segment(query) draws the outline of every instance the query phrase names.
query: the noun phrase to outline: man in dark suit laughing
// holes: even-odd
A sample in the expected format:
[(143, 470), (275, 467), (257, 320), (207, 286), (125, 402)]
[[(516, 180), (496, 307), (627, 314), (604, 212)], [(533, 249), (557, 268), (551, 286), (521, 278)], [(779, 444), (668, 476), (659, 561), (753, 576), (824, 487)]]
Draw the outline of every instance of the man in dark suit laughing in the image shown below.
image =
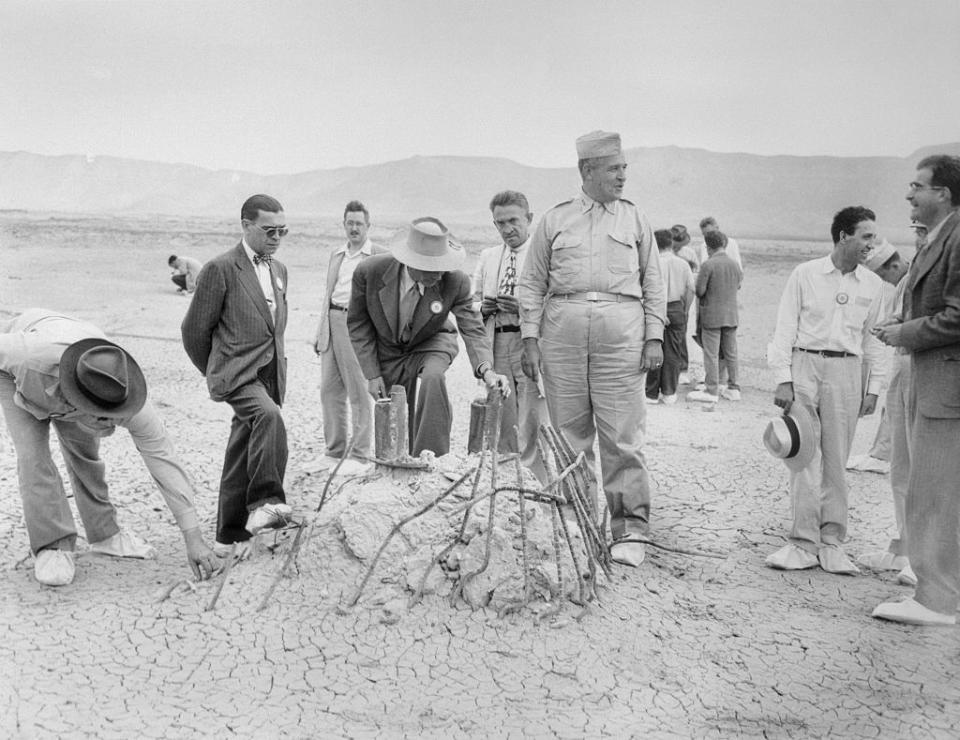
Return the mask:
[(221, 550), (232, 543), (245, 541), (261, 530), (282, 526), (292, 512), (285, 500), (283, 481), (288, 454), (286, 432), (280, 409), (285, 392), (286, 366), (283, 337), (287, 319), (287, 268), (273, 257), (287, 231), (283, 209), (278, 200), (263, 194), (250, 197), (241, 208), (242, 240), (237, 246), (207, 263), (199, 275), (195, 294), (181, 327), (184, 346), (193, 364), (205, 375), (212, 400), (229, 402), (234, 411), (220, 485), (217, 538)]

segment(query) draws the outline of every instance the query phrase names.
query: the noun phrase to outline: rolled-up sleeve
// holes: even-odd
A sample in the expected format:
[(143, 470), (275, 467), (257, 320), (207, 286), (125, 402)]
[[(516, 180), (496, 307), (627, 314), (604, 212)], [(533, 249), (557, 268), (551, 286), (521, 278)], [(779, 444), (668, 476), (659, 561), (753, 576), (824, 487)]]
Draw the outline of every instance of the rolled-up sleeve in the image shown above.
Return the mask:
[(140, 412), (130, 420), (122, 424), (129, 432), (142, 458), (182, 532), (200, 526), (193, 499), (193, 487), (177, 456), (162, 419), (151, 402), (147, 400)]

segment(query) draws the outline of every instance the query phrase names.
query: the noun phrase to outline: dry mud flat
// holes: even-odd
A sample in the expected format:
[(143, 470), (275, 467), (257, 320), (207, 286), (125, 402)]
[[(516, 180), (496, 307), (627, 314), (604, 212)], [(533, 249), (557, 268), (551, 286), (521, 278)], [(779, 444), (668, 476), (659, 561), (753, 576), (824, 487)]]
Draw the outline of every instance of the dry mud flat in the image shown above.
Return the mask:
[[(763, 452), (759, 432), (771, 411), (769, 379), (761, 368), (770, 314), (792, 261), (761, 247), (745, 243), (748, 267), (744, 288), (745, 394), (741, 404), (721, 403), (712, 414), (684, 403), (650, 408), (648, 458), (655, 486), (652, 535), (661, 542), (726, 554), (720, 561), (651, 550), (642, 569), (618, 568), (586, 615), (569, 602), (556, 617), (538, 621), (530, 610), (498, 619), (493, 608), (474, 610), (433, 594), (414, 607), (390, 599), (406, 591), (387, 563), (348, 614), (340, 607), (360, 582), (366, 564), (345, 549), (335, 518), (350, 507), (346, 488), (331, 502), (289, 576), (278, 584), (264, 611), (256, 610), (290, 549), (288, 538), (235, 568), (212, 611), (204, 611), (217, 584), (178, 589), (161, 602), (157, 594), (187, 576), (179, 533), (123, 432), (104, 441), (103, 452), (122, 523), (158, 546), (158, 560), (126, 563), (84, 554), (72, 587), (42, 590), (33, 580), (17, 497), (15, 463), (5, 429), (0, 434), (0, 735), (13, 737), (380, 736), (482, 737), (731, 736), (956, 737), (960, 726), (959, 631), (921, 630), (885, 624), (868, 617), (877, 601), (909, 592), (886, 573), (839, 578), (816, 570), (784, 574), (763, 568), (763, 557), (781, 544), (788, 509), (785, 471)], [(131, 222), (125, 232), (98, 221), (32, 221), (0, 219), (0, 242), (9, 258), (0, 277), (0, 311), (40, 304), (89, 317), (117, 336), (138, 359), (195, 484), (205, 534), (212, 537), (217, 485), (230, 409), (212, 402), (175, 338), (186, 300), (172, 293), (163, 268), (169, 239), (182, 224)], [(288, 494), (298, 513), (308, 517), (319, 501), (326, 477), (307, 472), (322, 449), (318, 364), (307, 346), (319, 309), (327, 251), (335, 237), (318, 232), (285, 246), (291, 271), (290, 392), (285, 411), (291, 442)], [(850, 553), (885, 545), (893, 526), (887, 477), (851, 473)], [(456, 419), (454, 450), (463, 453), (468, 402), (478, 391), (461, 356), (451, 373)], [(233, 243), (233, 227), (199, 224), (210, 231), (197, 255), (205, 259)], [(862, 424), (855, 449), (865, 450), (876, 422)]]

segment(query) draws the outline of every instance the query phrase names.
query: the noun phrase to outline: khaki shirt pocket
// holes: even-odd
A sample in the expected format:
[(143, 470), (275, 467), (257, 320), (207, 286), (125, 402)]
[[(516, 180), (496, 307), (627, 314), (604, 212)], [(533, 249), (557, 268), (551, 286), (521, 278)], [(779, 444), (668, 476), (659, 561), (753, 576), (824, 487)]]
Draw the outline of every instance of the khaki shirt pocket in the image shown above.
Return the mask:
[(582, 272), (584, 265), (583, 242), (581, 237), (573, 235), (559, 234), (552, 244), (551, 267), (551, 273), (559, 278), (576, 279)]
[(631, 233), (614, 233), (608, 235), (606, 252), (607, 268), (611, 273), (621, 275), (636, 273), (639, 269), (639, 260), (636, 243), (636, 236)]

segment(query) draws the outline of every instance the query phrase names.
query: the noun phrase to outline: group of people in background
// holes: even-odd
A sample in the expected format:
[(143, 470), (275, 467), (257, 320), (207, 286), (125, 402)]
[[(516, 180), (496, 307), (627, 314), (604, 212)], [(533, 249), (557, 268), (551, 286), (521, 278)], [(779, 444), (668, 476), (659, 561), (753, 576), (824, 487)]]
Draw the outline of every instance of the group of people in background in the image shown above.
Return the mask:
[[(442, 221), (431, 216), (415, 219), (388, 249), (370, 242), (370, 212), (361, 201), (349, 201), (342, 214), (346, 243), (331, 253), (314, 347), (321, 360), (321, 396), (326, 453), (322, 465), (360, 473), (373, 461), (373, 402), (401, 384), (409, 401), (409, 454), (449, 453), (453, 414), (445, 377), (463, 339), (473, 375), (504, 400), (499, 451), (515, 454), (543, 482), (547, 473), (536, 444), (537, 428), (548, 421), (562, 430), (593, 472), (595, 442), (616, 562), (637, 567), (644, 561), (651, 502), (644, 448), (647, 403), (675, 404), (679, 386), (688, 381), (687, 326), (703, 351), (704, 383), (686, 397), (695, 402), (740, 401), (737, 336), (743, 267), (739, 247), (709, 216), (700, 223), (704, 243), (694, 250), (685, 225), (654, 231), (640, 208), (623, 197), (627, 166), (618, 134), (596, 131), (576, 139), (581, 192), (544, 213), (536, 226), (525, 194), (504, 189), (488, 203), (501, 242), (481, 252), (472, 279), (464, 271), (466, 252)], [(960, 588), (960, 159), (940, 155), (922, 160), (908, 195), (918, 234), (918, 252), (910, 266), (889, 243), (878, 239), (875, 214), (862, 206), (844, 208), (833, 217), (831, 254), (796, 266), (785, 286), (767, 356), (777, 384), (773, 402), (784, 412), (763, 431), (767, 449), (787, 464), (792, 517), (787, 544), (766, 559), (767, 566), (786, 570), (819, 567), (834, 574), (860, 572), (842, 548), (847, 535), (847, 464), (857, 419), (872, 413), (886, 392), (885, 421), (898, 534), (888, 551), (861, 556), (865, 567), (895, 569), (916, 588), (915, 598), (877, 606), (875, 617), (917, 624), (954, 624)], [(48, 444), (50, 425), (57, 432), (91, 549), (119, 557), (151, 557), (150, 545), (117, 527), (98, 453), (99, 437), (126, 426), (185, 535), (189, 563), (199, 578), (213, 573), (228, 553), (242, 557), (256, 533), (286, 525), (293, 513), (284, 486), (288, 447), (282, 408), (286, 385), (287, 269), (275, 256), (288, 230), (282, 205), (261, 193), (241, 207), (241, 241), (206, 264), (174, 255), (168, 259), (177, 288), (193, 296), (181, 326), (184, 350), (206, 380), (211, 399), (228, 403), (234, 412), (221, 475), (215, 543), (209, 548), (201, 536), (189, 482), (152, 404), (136, 360), (94, 326), (49, 311), (31, 310), (7, 324), (0, 335), (0, 401), (18, 457), (21, 492), (37, 580), (51, 586), (72, 582), (76, 530)]]

